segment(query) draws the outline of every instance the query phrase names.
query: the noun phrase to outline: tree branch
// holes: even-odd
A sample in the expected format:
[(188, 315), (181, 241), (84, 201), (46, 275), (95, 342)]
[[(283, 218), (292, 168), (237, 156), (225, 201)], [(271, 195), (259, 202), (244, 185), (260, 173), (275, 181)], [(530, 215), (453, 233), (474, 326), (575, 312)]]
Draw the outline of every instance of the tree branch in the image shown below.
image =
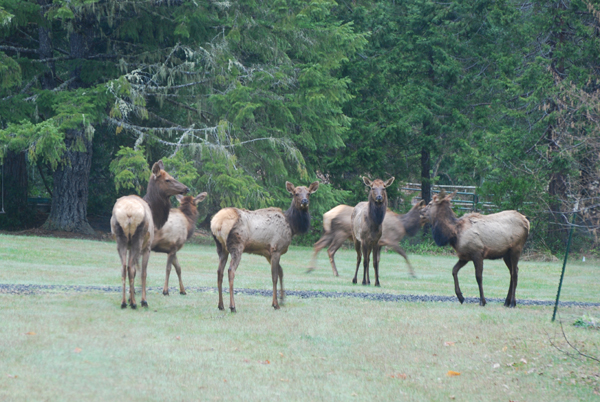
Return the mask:
[(9, 46), (0, 45), (0, 50), (12, 51), (16, 52), (25, 53), (32, 53), (36, 54), (40, 52), (36, 49), (25, 48)]

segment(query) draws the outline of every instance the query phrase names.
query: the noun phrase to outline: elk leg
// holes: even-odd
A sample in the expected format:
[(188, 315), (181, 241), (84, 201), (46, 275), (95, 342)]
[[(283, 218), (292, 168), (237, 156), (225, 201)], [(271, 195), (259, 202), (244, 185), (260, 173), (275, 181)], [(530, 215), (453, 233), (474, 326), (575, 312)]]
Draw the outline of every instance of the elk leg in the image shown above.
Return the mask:
[(361, 247), (360, 242), (354, 240), (355, 250), (357, 254), (357, 260), (355, 274), (352, 283), (356, 284), (357, 282), (357, 275), (359, 268), (362, 256)]
[(478, 284), (480, 296), (480, 306), (484, 306), (486, 305), (486, 301), (484, 296), (482, 283), (483, 261), (483, 257), (481, 256), (476, 256), (473, 260), (473, 262), (475, 266), (475, 272), (476, 280)]
[(511, 276), (510, 280), (509, 289), (504, 305), (505, 307), (509, 307), (513, 308), (516, 307), (516, 299), (515, 295), (518, 278), (518, 267), (517, 263), (520, 256), (518, 253), (512, 253), (504, 257), (504, 261), (508, 268)]
[(135, 301), (135, 292), (134, 288), (135, 274), (135, 266), (132, 261), (131, 263), (131, 257), (130, 260), (130, 264), (128, 267), (129, 290), (130, 295), (129, 296), (130, 306), (133, 310), (134, 309), (138, 306), (137, 305)]
[(375, 275), (375, 285), (376, 287), (380, 287), (379, 276), (378, 272), (379, 266), (381, 247), (382, 246), (375, 246), (373, 250), (373, 259)]
[(142, 284), (142, 297), (141, 306), (144, 307), (148, 307), (148, 305), (146, 297), (146, 292), (147, 270), (147, 266), (149, 261), (150, 253), (150, 249), (148, 246), (148, 249), (143, 251), (142, 260), (141, 274), (142, 278), (141, 277)]
[(234, 282), (235, 274), (241, 260), (242, 249), (232, 249), (231, 254), (232, 258), (228, 272), (229, 287), (230, 299), (230, 308), (231, 312), (236, 312), (234, 297)]
[(504, 304), (505, 307), (509, 307), (511, 299), (512, 286), (513, 282), (513, 269), (510, 254), (508, 254), (503, 257), (503, 259), (509, 271), (510, 275), (510, 279), (508, 291)]
[(370, 279), (368, 278), (369, 274), (369, 270), (370, 256), (371, 251), (369, 247), (366, 243), (363, 243), (363, 245), (362, 250), (364, 259), (363, 260), (363, 280), (362, 285), (366, 285), (370, 284)]
[(324, 233), (322, 237), (314, 244), (314, 250), (309, 267), (306, 273), (314, 271), (316, 268), (316, 259), (318, 254), (321, 250), (329, 245), (331, 237), (329, 233)]
[(278, 270), (280, 286), (280, 298), (282, 303), (282, 305), (285, 298), (285, 293), (283, 283), (283, 272), (282, 268), (280, 264), (278, 264)]
[(118, 251), (121, 261), (122, 286), (122, 301), (121, 308), (127, 308), (126, 295), (126, 289), (127, 267), (127, 249), (124, 245), (120, 244), (119, 239), (117, 239), (117, 245)]
[(405, 251), (397, 244), (386, 244), (386, 246), (390, 247), (404, 258), (407, 264), (409, 271), (409, 273), (412, 278), (416, 278), (413, 268), (407, 257), (407, 255)]
[(453, 268), (452, 273), (454, 279), (455, 289), (455, 293), (461, 304), (464, 302), (464, 298), (461, 291), (459, 286), (458, 275), (459, 270), (466, 265), (468, 261), (463, 260), (459, 260), (455, 265)]
[(335, 254), (337, 251), (342, 245), (346, 239), (346, 236), (339, 236), (337, 237), (336, 237), (331, 245), (328, 249), (328, 254), (330, 262), (331, 263), (333, 272), (335, 276), (339, 276), (335, 262), (334, 258)]
[(165, 279), (165, 283), (163, 289), (163, 295), (167, 296), (169, 295), (169, 291), (168, 287), (170, 274), (171, 270), (171, 266), (173, 261), (174, 254), (169, 253), (167, 257), (166, 274)]
[(137, 306), (135, 299), (135, 289), (134, 282), (135, 284), (136, 266), (138, 263), (139, 256), (139, 252), (138, 245), (135, 244), (131, 246), (129, 253), (128, 268), (129, 290), (130, 295), (129, 296), (129, 302), (131, 308), (135, 309)]
[(218, 282), (219, 302), (218, 306), (219, 310), (224, 310), (224, 307), (222, 293), (222, 285), (224, 273), (224, 269), (226, 265), (228, 258), (229, 254), (218, 240), (215, 239), (216, 245), (219, 258), (219, 262), (217, 274), (218, 278)]
[(181, 295), (186, 295), (186, 292), (184, 286), (182, 282), (181, 273), (181, 267), (178, 261), (176, 254), (174, 254), (173, 257), (173, 264), (175, 267), (177, 275), (178, 275), (180, 292)]
[(277, 284), (279, 273), (279, 265), (280, 255), (277, 253), (273, 253), (271, 256), (271, 267), (273, 287), (273, 300), (272, 307), (275, 309), (279, 309), (280, 307), (278, 303), (277, 296)]

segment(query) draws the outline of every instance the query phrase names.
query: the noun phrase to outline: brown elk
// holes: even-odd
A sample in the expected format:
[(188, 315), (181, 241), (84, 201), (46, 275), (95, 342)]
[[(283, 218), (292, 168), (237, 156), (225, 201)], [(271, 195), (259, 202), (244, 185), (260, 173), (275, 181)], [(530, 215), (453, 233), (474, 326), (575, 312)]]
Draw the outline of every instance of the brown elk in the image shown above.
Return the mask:
[[(323, 214), (323, 225), (325, 233), (322, 236), (314, 245), (314, 251), (309, 271), (314, 270), (317, 255), (323, 248), (328, 247), (327, 251), (334, 275), (339, 276), (334, 258), (336, 252), (346, 240), (352, 238), (351, 217), (354, 207), (346, 205), (340, 205)], [(405, 252), (398, 244), (406, 235), (410, 236), (414, 236), (423, 224), (420, 218), (420, 210), (425, 205), (424, 201), (421, 201), (413, 206), (409, 212), (405, 214), (398, 214), (389, 209), (387, 210), (383, 223), (383, 230), (379, 245), (389, 247), (405, 258), (411, 276), (415, 277), (414, 271), (409, 261)]]
[(223, 272), (230, 253), (232, 258), (228, 272), (229, 285), (230, 307), (232, 313), (236, 311), (234, 296), (234, 280), (236, 271), (241, 259), (242, 253), (250, 253), (264, 256), (271, 265), (271, 269), (273, 288), (273, 308), (279, 309), (277, 297), (277, 282), (279, 277), (281, 292), (281, 300), (285, 297), (283, 285), (283, 272), (280, 263), (280, 256), (286, 253), (294, 235), (308, 232), (310, 224), (310, 216), (308, 212), (310, 195), (318, 190), (318, 182), (313, 182), (308, 188), (303, 186), (295, 187), (291, 182), (286, 182), (286, 189), (293, 197), (291, 205), (285, 213), (279, 208), (269, 208), (252, 211), (235, 208), (223, 208), (211, 219), (211, 231), (214, 237), (219, 257), (218, 275), (219, 309), (224, 310), (222, 292)]
[(171, 270), (171, 264), (175, 266), (179, 281), (180, 295), (186, 294), (181, 277), (181, 267), (178, 261), (176, 253), (181, 249), (186, 241), (191, 238), (194, 232), (198, 215), (197, 205), (205, 199), (208, 193), (204, 192), (195, 197), (190, 196), (176, 195), (176, 197), (180, 203), (180, 207), (171, 209), (168, 220), (161, 229), (155, 231), (153, 240), (151, 250), (156, 252), (168, 254), (167, 260), (165, 284), (163, 290), (163, 295), (169, 295), (168, 283)]
[(122, 265), (122, 308), (127, 308), (126, 295), (126, 279), (128, 275), (130, 290), (130, 307), (136, 309), (134, 281), (136, 273), (136, 267), (139, 268), (139, 257), (142, 256), (141, 274), (142, 278), (142, 298), (141, 305), (147, 308), (146, 293), (147, 266), (154, 237), (154, 231), (161, 228), (167, 222), (171, 206), (169, 198), (173, 195), (186, 193), (190, 190), (184, 185), (180, 183), (165, 171), (162, 161), (158, 161), (153, 166), (151, 175), (148, 183), (146, 195), (142, 198), (136, 195), (125, 196), (118, 199), (114, 205), (111, 220), (111, 231), (117, 242), (117, 247)]
[(459, 287), (458, 274), (459, 270), (471, 260), (475, 267), (475, 274), (479, 289), (481, 306), (485, 306), (486, 302), (483, 291), (482, 282), (483, 260), (488, 259), (496, 259), (503, 258), (511, 275), (508, 293), (503, 306), (510, 307), (516, 307), (516, 301), (515, 295), (518, 277), (518, 261), (528, 236), (530, 226), (529, 222), (525, 216), (516, 211), (508, 211), (487, 215), (476, 213), (467, 214), (458, 219), (451, 208), (451, 201), (456, 192), (447, 196), (443, 193), (433, 196), (433, 200), (421, 211), (421, 216), (432, 225), (432, 232), (434, 240), (438, 246), (444, 246), (450, 244), (455, 250), (459, 259), (452, 271), (457, 297), (461, 303), (465, 300)]
[(363, 181), (366, 186), (370, 187), (368, 202), (362, 202), (356, 205), (351, 216), (352, 236), (357, 256), (357, 264), (355, 274), (352, 282), (357, 284), (357, 275), (361, 259), (361, 254), (364, 254), (363, 269), (363, 285), (370, 284), (368, 276), (370, 257), (371, 251), (373, 251), (373, 264), (376, 278), (375, 285), (380, 287), (378, 271), (381, 246), (379, 244), (382, 235), (383, 227), (383, 222), (386, 214), (388, 203), (386, 188), (390, 186), (394, 180), (394, 176), (385, 182), (379, 179), (372, 181), (363, 176)]

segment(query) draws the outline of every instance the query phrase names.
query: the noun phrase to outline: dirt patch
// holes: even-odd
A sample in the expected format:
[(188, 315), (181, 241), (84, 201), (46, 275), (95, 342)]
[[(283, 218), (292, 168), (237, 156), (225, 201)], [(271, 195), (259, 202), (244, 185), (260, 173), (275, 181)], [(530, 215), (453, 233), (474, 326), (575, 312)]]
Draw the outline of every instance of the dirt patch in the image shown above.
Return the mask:
[(540, 252), (533, 251), (526, 253), (522, 254), (521, 258), (519, 259), (522, 261), (527, 261), (548, 262), (556, 262), (560, 260), (554, 255), (548, 252)]
[(187, 242), (192, 244), (207, 245), (214, 245), (214, 240), (212, 234), (209, 230), (203, 229), (199, 229), (197, 228), (194, 233), (193, 235)]
[(79, 239), (103, 241), (108, 241), (112, 240), (112, 235), (109, 233), (99, 231), (95, 231), (94, 235), (89, 235), (80, 233), (61, 231), (51, 231), (39, 228), (30, 229), (19, 231), (0, 231), (0, 234), (20, 236), (27, 236), (48, 237), (72, 239)]

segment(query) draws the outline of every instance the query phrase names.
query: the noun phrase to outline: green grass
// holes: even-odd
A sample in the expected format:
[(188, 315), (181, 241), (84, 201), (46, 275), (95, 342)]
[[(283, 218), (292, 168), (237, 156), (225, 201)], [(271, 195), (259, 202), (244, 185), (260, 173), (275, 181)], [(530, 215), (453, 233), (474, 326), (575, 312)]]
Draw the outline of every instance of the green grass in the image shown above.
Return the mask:
[[(164, 296), (155, 291), (148, 295), (149, 309), (121, 310), (119, 293), (49, 291), (32, 295), (0, 294), (0, 400), (110, 400), (114, 399), (153, 400), (474, 400), (499, 401), (550, 400), (575, 401), (595, 399), (600, 391), (600, 367), (596, 362), (566, 356), (552, 345), (568, 350), (559, 325), (549, 323), (553, 308), (520, 306), (510, 310), (495, 302), (483, 308), (473, 304), (443, 303), (390, 303), (347, 298), (332, 299), (288, 297), (280, 311), (272, 310), (270, 297), (236, 295), (237, 315), (217, 310), (217, 293), (189, 291), (187, 296)], [(0, 283), (20, 284), (121, 285), (119, 263), (115, 243), (30, 237), (0, 236)], [(282, 259), (287, 290), (312, 290), (454, 295), (451, 272), (455, 257), (409, 256), (419, 277), (410, 279), (401, 256), (389, 253), (382, 256), (382, 289), (351, 284), (356, 256), (349, 250), (340, 250), (337, 260), (340, 278), (333, 277), (324, 252), (320, 257), (318, 271), (304, 274), (312, 251), (308, 248), (292, 248)], [(561, 268), (559, 263), (522, 262), (517, 298), (553, 300)], [(179, 254), (185, 286), (216, 286), (217, 254), (212, 246), (187, 245)], [(569, 341), (585, 353), (600, 356), (600, 332), (570, 325), (580, 317), (599, 317), (600, 308), (560, 308), (560, 315)], [(572, 263), (568, 266), (561, 300), (597, 301), (597, 264)], [(244, 254), (236, 279), (236, 288), (271, 289), (269, 269), (264, 259)], [(509, 271), (497, 261), (485, 261), (484, 288), (487, 297), (506, 297)], [(149, 269), (149, 286), (163, 287), (165, 255), (152, 254)], [(468, 265), (459, 274), (464, 296), (478, 296), (472, 266)], [(448, 377), (448, 370), (460, 372), (460, 376)], [(172, 272), (171, 286), (176, 286), (176, 274)]]

